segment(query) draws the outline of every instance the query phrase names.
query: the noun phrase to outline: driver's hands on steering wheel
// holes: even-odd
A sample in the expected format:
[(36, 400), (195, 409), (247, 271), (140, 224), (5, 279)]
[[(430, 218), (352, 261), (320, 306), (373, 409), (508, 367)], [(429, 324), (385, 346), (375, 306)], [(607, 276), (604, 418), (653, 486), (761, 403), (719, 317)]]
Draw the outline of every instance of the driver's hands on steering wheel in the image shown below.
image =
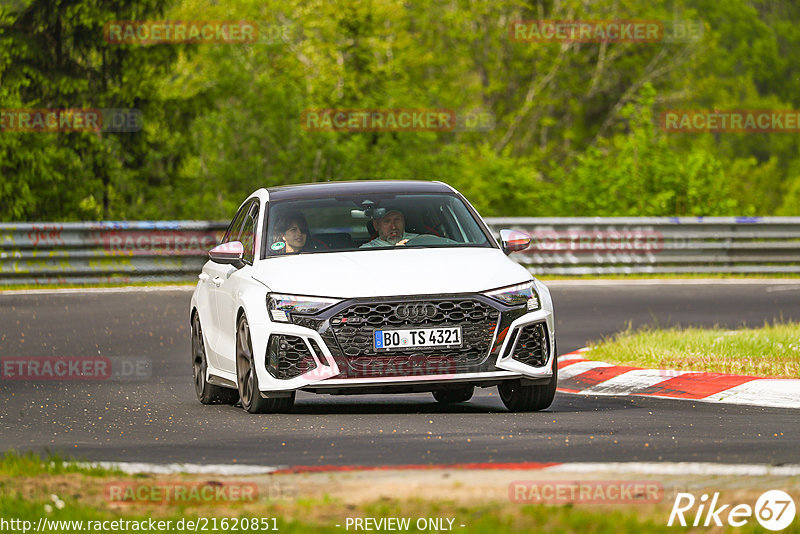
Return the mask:
[(409, 240), (408, 238), (398, 241), (395, 245), (396, 246), (402, 246), (406, 244)]

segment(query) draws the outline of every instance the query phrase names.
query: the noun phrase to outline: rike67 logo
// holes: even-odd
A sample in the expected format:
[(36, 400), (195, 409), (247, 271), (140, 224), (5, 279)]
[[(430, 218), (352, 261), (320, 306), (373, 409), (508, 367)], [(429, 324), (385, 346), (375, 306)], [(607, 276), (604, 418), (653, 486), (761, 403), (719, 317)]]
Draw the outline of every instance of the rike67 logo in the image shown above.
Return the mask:
[(723, 527), (725, 522), (732, 527), (740, 527), (749, 523), (754, 517), (763, 528), (773, 531), (779, 531), (785, 529), (793, 522), (796, 512), (795, 504), (791, 496), (781, 490), (769, 490), (762, 494), (757, 500), (754, 507), (744, 504), (720, 503), (720, 493), (716, 491), (710, 499), (708, 494), (703, 494), (698, 500), (692, 493), (678, 493), (675, 500), (667, 525), (672, 526), (699, 526), (708, 527), (712, 526)]

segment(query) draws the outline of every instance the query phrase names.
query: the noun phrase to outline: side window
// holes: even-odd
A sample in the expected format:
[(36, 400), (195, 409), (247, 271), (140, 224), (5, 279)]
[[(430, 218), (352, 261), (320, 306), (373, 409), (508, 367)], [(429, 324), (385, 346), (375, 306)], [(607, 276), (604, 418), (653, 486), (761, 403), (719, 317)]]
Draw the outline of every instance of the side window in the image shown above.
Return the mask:
[(256, 229), (259, 212), (259, 205), (258, 201), (254, 201), (251, 208), (244, 220), (244, 224), (239, 239), (242, 242), (244, 251), (243, 257), (244, 261), (252, 265), (254, 260)]
[(237, 240), (240, 234), (245, 217), (253, 202), (250, 202), (241, 207), (230, 224), (222, 240), (222, 243), (226, 243)]

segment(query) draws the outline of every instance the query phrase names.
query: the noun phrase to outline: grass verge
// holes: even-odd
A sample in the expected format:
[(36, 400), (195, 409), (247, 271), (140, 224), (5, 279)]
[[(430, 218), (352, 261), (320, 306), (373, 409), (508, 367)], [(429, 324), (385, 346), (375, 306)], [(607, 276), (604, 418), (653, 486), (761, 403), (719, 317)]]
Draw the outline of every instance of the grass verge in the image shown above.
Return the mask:
[(699, 371), (779, 378), (800, 378), (800, 323), (783, 323), (767, 324), (760, 328), (745, 328), (734, 330), (719, 328), (681, 328), (661, 329), (647, 327), (633, 331), (631, 328), (591, 345), (591, 359), (619, 365), (662, 369)]
[(13, 450), (5, 452), (0, 461), (0, 477), (31, 477), (41, 475), (60, 475), (70, 473), (78, 473), (86, 475), (99, 477), (122, 474), (121, 471), (107, 469), (99, 467), (82, 465), (70, 459), (66, 460), (57, 454), (50, 454), (44, 457), (32, 452), (21, 454)]
[[(427, 472), (318, 474), (237, 477), (240, 484), (257, 484), (259, 497), (250, 501), (226, 502), (213, 498), (192, 502), (155, 502), (140, 496), (124, 503), (111, 497), (109, 486), (134, 485), (144, 488), (198, 485), (213, 488), (237, 484), (237, 479), (210, 475), (130, 476), (109, 471), (69, 470), (70, 466), (53, 456), (41, 459), (36, 456), (9, 453), (0, 459), (0, 520), (15, 521), (2, 529), (6, 531), (30, 531), (44, 523), (39, 531), (64, 533), (93, 531), (136, 532), (263, 532), (270, 531), (339, 533), (366, 529), (346, 528), (348, 518), (407, 518), (411, 528), (397, 530), (412, 532), (451, 531), (473, 534), (500, 534), (522, 532), (570, 532), (619, 534), (649, 532), (676, 532), (667, 524), (676, 491), (687, 491), (691, 483), (683, 477), (664, 481), (664, 497), (660, 502), (601, 504), (534, 504), (511, 502), (508, 486), (514, 480), (543, 477), (543, 484), (551, 483), (552, 474), (469, 470), (437, 473)], [(701, 482), (723, 492), (724, 501), (754, 503), (763, 489), (749, 489), (743, 495), (738, 477), (734, 482), (708, 481), (706, 476)], [(796, 496), (799, 481), (786, 480), (783, 487)], [(744, 528), (734, 530), (743, 533), (761, 531), (753, 520)], [(364, 499), (354, 497), (352, 488), (371, 488)], [(800, 534), (800, 522), (796, 521), (784, 533)], [(697, 493), (709, 493), (702, 484), (691, 490)], [(418, 529), (417, 521), (440, 528)], [(761, 480), (772, 490), (775, 479)], [(608, 474), (598, 474), (600, 481), (608, 481)], [(574, 473), (563, 480), (573, 485)]]

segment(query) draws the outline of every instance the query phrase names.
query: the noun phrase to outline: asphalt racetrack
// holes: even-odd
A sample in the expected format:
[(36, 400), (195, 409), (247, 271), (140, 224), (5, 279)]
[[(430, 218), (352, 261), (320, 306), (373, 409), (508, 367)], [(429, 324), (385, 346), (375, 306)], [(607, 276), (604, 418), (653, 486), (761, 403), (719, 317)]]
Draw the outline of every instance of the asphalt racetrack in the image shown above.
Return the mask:
[[(481, 462), (596, 462), (669, 461), (778, 464), (800, 463), (798, 410), (710, 404), (690, 401), (632, 397), (594, 397), (558, 393), (552, 408), (542, 413), (508, 414), (493, 388), (478, 390), (469, 404), (439, 407), (429, 394), (386, 396), (328, 396), (300, 393), (292, 414), (252, 416), (232, 406), (203, 406), (196, 400), (191, 376), (188, 307), (191, 288), (181, 290), (0, 294), (0, 358), (48, 356), (103, 356), (114, 360), (150, 361), (152, 374), (130, 380), (80, 381), (38, 381), (0, 380), (0, 449), (50, 451), (81, 459), (154, 463), (255, 464), (271, 466), (441, 464)], [(723, 282), (682, 281), (621, 283), (576, 281), (550, 283), (556, 307), (559, 353), (566, 353), (632, 324), (758, 326), (771, 319), (800, 320), (800, 283), (783, 281)]]

